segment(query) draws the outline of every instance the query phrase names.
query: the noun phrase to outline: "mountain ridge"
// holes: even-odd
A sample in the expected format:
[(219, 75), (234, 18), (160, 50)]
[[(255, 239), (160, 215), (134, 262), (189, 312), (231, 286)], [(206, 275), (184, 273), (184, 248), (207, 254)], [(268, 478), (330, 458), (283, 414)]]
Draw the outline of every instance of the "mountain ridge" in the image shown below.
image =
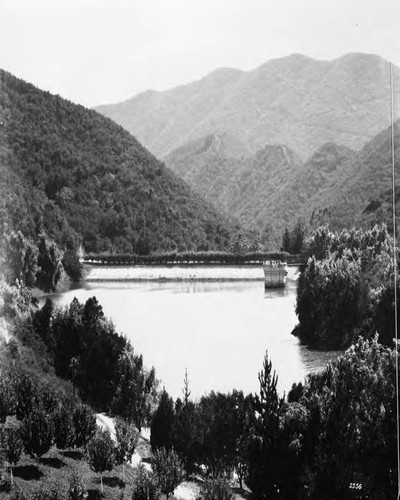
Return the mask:
[[(178, 148), (165, 158), (166, 164), (219, 209), (234, 216), (247, 228), (262, 231), (266, 229), (278, 239), (286, 227), (292, 228), (299, 218), (313, 226), (329, 223), (335, 230), (362, 224), (366, 228), (375, 223), (385, 222), (390, 225), (390, 201), (387, 194), (391, 189), (391, 165), (390, 128), (386, 128), (369, 141), (359, 152), (345, 146), (330, 142), (323, 144), (304, 162), (286, 145), (267, 145), (250, 156), (230, 157), (225, 148), (215, 148), (215, 137), (211, 135)], [(395, 124), (396, 153), (400, 146), (400, 119)]]
[[(163, 157), (191, 140), (224, 130), (240, 136), (252, 153), (267, 143), (285, 143), (305, 160), (325, 142), (335, 142), (357, 150), (389, 124), (389, 62), (375, 54), (349, 53), (329, 61), (318, 60), (299, 54), (295, 54), (271, 60), (250, 71), (238, 70), (231, 68), (220, 68), (193, 82), (150, 94), (140, 94), (120, 103), (100, 106), (95, 109), (119, 123), (136, 136), (157, 156)], [(400, 84), (400, 70), (394, 66), (394, 80)], [(400, 98), (400, 90), (395, 94)]]

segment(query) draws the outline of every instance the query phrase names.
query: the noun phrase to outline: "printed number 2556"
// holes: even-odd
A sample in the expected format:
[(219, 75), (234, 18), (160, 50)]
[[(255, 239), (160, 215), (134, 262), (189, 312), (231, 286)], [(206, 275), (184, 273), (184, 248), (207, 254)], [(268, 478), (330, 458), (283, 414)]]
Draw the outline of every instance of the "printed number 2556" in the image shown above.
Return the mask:
[(349, 489), (357, 490), (361, 490), (362, 488), (362, 484), (360, 483), (355, 483), (353, 482), (349, 484)]

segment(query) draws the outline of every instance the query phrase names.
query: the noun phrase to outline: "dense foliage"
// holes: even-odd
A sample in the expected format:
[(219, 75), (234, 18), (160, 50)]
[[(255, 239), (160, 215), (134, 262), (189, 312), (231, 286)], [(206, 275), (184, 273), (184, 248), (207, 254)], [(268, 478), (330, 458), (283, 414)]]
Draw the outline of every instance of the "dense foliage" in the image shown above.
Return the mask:
[[(392, 438), (396, 431), (395, 350), (381, 345), (376, 337), (370, 340), (358, 339), (356, 343), (319, 373), (309, 375), (304, 384), (296, 384), (286, 400), (277, 391), (277, 378), (267, 354), (259, 377), (260, 393), (244, 397), (242, 393), (220, 394), (211, 393), (195, 403), (186, 398), (176, 401), (172, 413), (170, 400), (166, 395), (161, 401), (152, 426), (152, 434), (158, 435), (158, 427), (169, 434), (165, 448), (159, 440), (159, 449), (168, 454), (167, 446), (172, 446), (181, 458), (187, 472), (202, 471), (207, 477), (201, 492), (207, 498), (228, 498), (231, 493), (226, 481), (236, 472), (240, 481), (244, 480), (254, 499), (293, 498), (329, 499), (346, 498), (355, 486), (363, 498), (389, 498), (396, 488), (396, 448)], [(161, 413), (166, 414), (172, 423), (165, 429), (160, 418)]]
[[(126, 391), (128, 404), (124, 408), (135, 423), (145, 407), (152, 417), (151, 442), (154, 451), (153, 474), (139, 467), (132, 486), (133, 498), (160, 499), (162, 492), (168, 496), (182, 479), (182, 467), (189, 474), (200, 471), (206, 477), (201, 494), (210, 498), (230, 498), (231, 492), (227, 483), (235, 471), (242, 487), (245, 483), (255, 500), (270, 498), (346, 498), (354, 484), (365, 498), (391, 498), (396, 486), (396, 452), (392, 437), (396, 433), (395, 350), (384, 346), (375, 337), (369, 340), (361, 339), (320, 373), (309, 375), (304, 384), (296, 384), (286, 401), (277, 391), (277, 378), (267, 354), (259, 376), (260, 390), (258, 394), (246, 396), (236, 391), (227, 394), (211, 393), (194, 402), (190, 398), (189, 380), (185, 375), (183, 398), (174, 402), (164, 390), (154, 413), (152, 404), (142, 404), (150, 394), (143, 390), (150, 374), (143, 369), (142, 360), (135, 364), (133, 351), (125, 345), (116, 367), (115, 396), (120, 403), (126, 399), (120, 396)], [(120, 462), (125, 460), (135, 447), (137, 433), (129, 423), (117, 424), (117, 449), (108, 435), (99, 433), (95, 437), (96, 425), (92, 410), (75, 397), (64, 397), (14, 365), (13, 369), (0, 373), (1, 456), (5, 457), (9, 466), (18, 464), (21, 450), (35, 458), (42, 456), (54, 445), (61, 449), (73, 447), (88, 448), (94, 470), (101, 472), (113, 465), (114, 457)], [(84, 324), (87, 331), (100, 331), (107, 325), (101, 307), (94, 298), (82, 304), (76, 301), (68, 309), (58, 310), (49, 300), (41, 311), (42, 315), (33, 323), (49, 346), (57, 346), (52, 327), (61, 319), (70, 325), (70, 332)], [(353, 235), (354, 248), (365, 251), (375, 244), (372, 254), (377, 255), (386, 248), (387, 240), (384, 229), (379, 229), (372, 240), (369, 233)], [(343, 247), (337, 246), (335, 250), (346, 256), (351, 246), (347, 237)], [(105, 357), (111, 355), (109, 346), (104, 352), (96, 348), (97, 355), (107, 364)], [(377, 322), (385, 313), (385, 308), (378, 314), (369, 316), (369, 320)], [(363, 269), (375, 269), (370, 261), (365, 261)], [(77, 374), (76, 380), (78, 392), (84, 389)], [(101, 379), (91, 382), (95, 388), (102, 387)], [(142, 397), (135, 401), (137, 387), (141, 388)], [(368, 278), (371, 284), (376, 277), (375, 270)], [(391, 294), (383, 303), (392, 306)], [(61, 358), (61, 366), (68, 366), (67, 358)], [(376, 293), (377, 304), (382, 304), (382, 296)], [(31, 304), (34, 319), (39, 311)], [(140, 375), (138, 379), (131, 379), (130, 374)], [(321, 234), (320, 243), (328, 238)], [(83, 489), (77, 485), (77, 493)]]
[[(54, 291), (63, 275), (64, 268), (62, 261), (62, 253), (54, 241), (50, 240), (46, 235), (42, 233), (37, 236), (36, 241), (30, 239), (24, 236), (21, 231), (10, 231), (0, 236), (0, 279), (10, 285), (15, 285), (17, 282), (28, 287), (37, 287), (47, 292)], [(77, 272), (77, 269), (81, 270), (79, 259), (74, 270), (66, 260), (66, 267), (68, 275), (74, 280), (81, 279)], [(76, 253), (70, 250), (67, 258), (73, 254), (77, 260)]]
[(200, 494), (197, 498), (197, 500), (233, 500), (233, 494), (231, 489), (228, 483), (225, 479), (219, 478), (213, 479), (207, 479), (201, 486)]
[[(14, 419), (5, 418), (0, 426), (0, 451), (3, 451), (9, 465), (17, 465), (23, 449), (25, 454), (38, 458), (47, 453), (53, 444), (62, 449), (84, 446), (94, 433), (96, 427), (94, 414), (88, 406), (83, 404), (77, 398), (69, 398), (61, 395), (26, 372), (23, 368), (14, 366), (11, 370), (0, 372), (0, 398), (2, 405), (4, 417), (14, 417)], [(61, 427), (60, 415), (69, 415), (71, 418), (63, 418)], [(76, 419), (78, 413), (82, 416)], [(66, 437), (60, 437), (61, 432)]]
[(57, 308), (49, 298), (42, 308), (35, 311), (32, 315), (32, 329), (40, 336), (52, 355), (56, 372), (59, 376), (72, 380), (81, 397), (100, 410), (110, 410), (126, 419), (133, 421), (140, 429), (148, 421), (153, 400), (156, 394), (156, 382), (154, 369), (148, 370), (144, 369), (142, 356), (135, 354), (131, 345), (122, 335), (118, 334), (110, 321), (106, 320), (101, 306), (94, 296), (82, 304), (75, 298), (67, 308)]
[(148, 471), (142, 464), (137, 467), (136, 471), (134, 484), (132, 492), (132, 500), (161, 500), (161, 492), (155, 476), (152, 472)]
[(308, 376), (299, 402), (286, 403), (276, 394), (276, 378), (269, 363), (265, 365), (260, 377), (260, 404), (249, 451), (249, 483), (255, 499), (274, 498), (347, 498), (355, 484), (362, 498), (390, 498), (394, 493), (396, 486), (396, 450), (392, 438), (396, 433), (395, 351), (379, 344), (376, 338), (370, 341), (360, 339), (345, 354), (329, 364), (323, 372)]
[(1, 185), (0, 208), (0, 233), (19, 229), (24, 236), (36, 242), (39, 234), (45, 234), (63, 250), (71, 249), (76, 251), (81, 243), (86, 251), (118, 251), (145, 254), (157, 250), (204, 250), (225, 248), (229, 241), (229, 228), (225, 221), (206, 203), (136, 141), (132, 136), (110, 120), (94, 112), (38, 89), (2, 70), (0, 76), (0, 171)]
[(285, 145), (273, 144), (263, 144), (257, 152), (250, 154), (245, 149), (240, 156), (232, 156), (232, 149), (240, 144), (240, 139), (223, 133), (205, 137), (184, 145), (168, 154), (165, 159), (168, 166), (185, 180), (193, 188), (223, 212), (234, 215), (244, 227), (260, 231), (263, 243), (269, 248), (274, 248), (277, 242), (276, 237), (283, 228), (282, 224), (290, 224), (291, 220), (284, 212), (277, 210), (271, 202), (301, 167), (302, 161), (296, 153)]
[[(318, 228), (308, 241), (309, 260), (300, 277), (298, 286), (296, 311), (299, 319), (299, 324), (293, 332), (303, 341), (311, 345), (327, 348), (338, 348), (349, 345), (361, 333), (368, 336), (374, 335), (373, 323), (377, 331), (383, 331), (382, 341), (391, 346), (393, 338), (387, 328), (388, 316), (383, 318), (382, 310), (393, 308), (390, 292), (393, 288), (392, 278), (393, 268), (393, 242), (385, 226), (377, 226), (369, 230), (344, 230), (338, 233), (332, 232), (326, 227)], [(377, 320), (378, 316), (383, 320), (381, 326)]]
[[(75, 299), (66, 308), (58, 307), (48, 298), (43, 306), (39, 309), (37, 302), (26, 288), (3, 286), (0, 304), (0, 313), (8, 321), (10, 331), (16, 342), (26, 349), (32, 349), (35, 356), (40, 359), (44, 370), (72, 382), (74, 391), (84, 400), (100, 411), (111, 411), (136, 425), (139, 429), (150, 422), (150, 416), (153, 411), (157, 397), (157, 382), (154, 369), (148, 369), (144, 366), (143, 357), (135, 353), (132, 346), (125, 337), (117, 333), (112, 323), (105, 318), (102, 308), (95, 297), (89, 298), (84, 305)], [(15, 411), (20, 420), (30, 414), (34, 405), (35, 397), (35, 389), (29, 376), (23, 375), (15, 379)], [(56, 410), (54, 422), (57, 442), (64, 443), (70, 440), (66, 426), (71, 419), (84, 429), (87, 421), (85, 405), (78, 405), (75, 412)], [(0, 394), (0, 422), (4, 419), (8, 409)], [(54, 399), (49, 392), (44, 410), (53, 409)], [(86, 446), (87, 442), (83, 434), (80, 446)], [(10, 359), (14, 356), (11, 351), (13, 343), (9, 342)], [(19, 359), (19, 347), (15, 359)]]
[(247, 438), (252, 412), (251, 397), (244, 397), (242, 392), (235, 391), (227, 394), (214, 393), (204, 396), (196, 403), (192, 402), (189, 398), (179, 399), (174, 403), (165, 391), (162, 395), (157, 409), (153, 416), (151, 428), (151, 442), (153, 450), (175, 450), (182, 461), (187, 473), (191, 474), (201, 465), (208, 476), (213, 477), (229, 476), (235, 470), (241, 483), (246, 471)]
[(286, 227), (282, 238), (282, 250), (290, 254), (300, 254), (303, 250), (304, 245), (305, 241), (306, 232), (305, 225), (303, 221), (299, 219), (297, 223), (291, 231)]

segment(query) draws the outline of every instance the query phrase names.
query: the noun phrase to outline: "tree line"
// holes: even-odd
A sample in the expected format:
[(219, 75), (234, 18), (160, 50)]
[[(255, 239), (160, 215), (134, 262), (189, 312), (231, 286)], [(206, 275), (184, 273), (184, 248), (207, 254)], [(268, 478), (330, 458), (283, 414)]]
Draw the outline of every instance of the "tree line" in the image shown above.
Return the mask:
[(43, 91), (0, 69), (0, 112), (3, 118), (0, 134), (0, 141), (3, 146), (0, 173), (3, 189), (0, 201), (0, 235), (7, 228), (21, 231), (25, 236), (34, 240), (38, 234), (44, 233), (62, 249), (70, 248), (76, 252), (80, 243), (89, 252), (124, 252), (144, 254), (158, 250), (215, 250), (228, 248), (233, 224), (221, 215), (145, 149), (134, 137), (110, 120), (93, 111)]
[[(196, 402), (191, 401), (185, 384), (184, 398), (174, 401), (164, 391), (152, 420), (151, 431), (151, 445), (153, 450), (175, 450), (188, 475), (201, 472), (210, 480), (214, 498), (233, 498), (229, 482), (235, 472), (241, 487), (244, 483), (251, 491), (252, 499), (327, 499), (348, 498), (353, 494), (357, 498), (388, 498), (395, 493), (397, 463), (395, 445), (392, 439), (396, 432), (395, 349), (380, 345), (376, 337), (370, 340), (360, 339), (338, 359), (332, 362), (320, 373), (309, 375), (304, 383), (294, 384), (286, 398), (277, 392), (277, 377), (267, 353), (259, 375), (260, 391), (246, 396), (236, 391), (226, 394), (212, 393)], [(220, 496), (216, 493), (220, 489), (226, 492)]]
[(259, 264), (268, 259), (288, 261), (289, 255), (287, 252), (247, 252), (243, 253), (223, 252), (173, 252), (158, 253), (149, 255), (119, 254), (102, 253), (100, 254), (86, 254), (85, 261), (89, 263), (94, 263), (116, 265), (127, 265), (131, 264), (144, 265), (192, 264), (209, 264), (232, 265)]
[(34, 310), (29, 320), (29, 326), (47, 347), (53, 362), (56, 374), (61, 377), (72, 381), (74, 387), (81, 398), (100, 411), (111, 412), (135, 423), (139, 430), (148, 423), (157, 393), (157, 382), (154, 368), (148, 369), (144, 366), (143, 357), (135, 352), (129, 341), (123, 336), (117, 333), (112, 323), (105, 318), (103, 310), (96, 298), (92, 296), (83, 305), (75, 298), (66, 308), (59, 308), (48, 297), (42, 308)]
[[(164, 390), (151, 421), (152, 471), (141, 466), (136, 469), (132, 489), (132, 499), (157, 500), (169, 497), (184, 478), (198, 473), (204, 478), (199, 498), (231, 500), (234, 495), (229, 483), (234, 471), (243, 487), (245, 483), (254, 499), (295, 498), (313, 499), (348, 498), (355, 487), (359, 498), (389, 498), (396, 490), (397, 455), (392, 438), (396, 428), (395, 349), (380, 345), (376, 337), (371, 340), (361, 339), (320, 373), (309, 375), (304, 384), (295, 384), (286, 398), (277, 392), (277, 377), (267, 353), (259, 376), (260, 392), (246, 396), (236, 391), (226, 394), (212, 393), (195, 402), (190, 399), (189, 382), (185, 380), (183, 397), (173, 401)], [(15, 368), (8, 373), (2, 373), (0, 380), (0, 456), (8, 466), (10, 477), (23, 452), (35, 459), (45, 455), (52, 445), (61, 450), (78, 447), (84, 450), (92, 470), (100, 474), (129, 459), (137, 446), (138, 428), (127, 421), (117, 421), (115, 442), (107, 431), (98, 429), (91, 409), (75, 397), (62, 397), (48, 387), (39, 384), (29, 375)], [(83, 491), (82, 496), (69, 498), (83, 498), (84, 489), (79, 477), (69, 484)], [(40, 500), (66, 497), (38, 496)]]

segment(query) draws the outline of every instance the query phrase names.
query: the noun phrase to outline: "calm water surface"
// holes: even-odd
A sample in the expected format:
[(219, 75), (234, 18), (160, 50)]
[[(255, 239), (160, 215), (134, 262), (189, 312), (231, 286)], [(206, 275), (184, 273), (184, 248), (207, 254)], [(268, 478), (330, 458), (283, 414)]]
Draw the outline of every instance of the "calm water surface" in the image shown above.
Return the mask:
[(113, 282), (87, 283), (82, 287), (52, 296), (60, 305), (67, 305), (75, 296), (82, 302), (95, 295), (102, 306), (106, 316), (112, 320), (117, 330), (128, 337), (138, 353), (142, 353), (146, 364), (155, 366), (157, 376), (170, 394), (175, 398), (181, 396), (185, 369), (187, 367), (192, 397), (197, 398), (209, 391), (229, 391), (235, 388), (246, 392), (257, 391), (259, 387), (257, 375), (262, 366), (264, 355), (267, 349), (278, 376), (278, 385), (281, 392), (289, 390), (293, 382), (302, 381), (307, 373), (322, 368), (335, 353), (312, 352), (300, 345), (297, 339), (290, 334), (297, 321), (295, 310), (297, 275), (292, 269), (285, 289), (265, 291), (263, 282), (220, 282), (214, 283), (192, 282)]

